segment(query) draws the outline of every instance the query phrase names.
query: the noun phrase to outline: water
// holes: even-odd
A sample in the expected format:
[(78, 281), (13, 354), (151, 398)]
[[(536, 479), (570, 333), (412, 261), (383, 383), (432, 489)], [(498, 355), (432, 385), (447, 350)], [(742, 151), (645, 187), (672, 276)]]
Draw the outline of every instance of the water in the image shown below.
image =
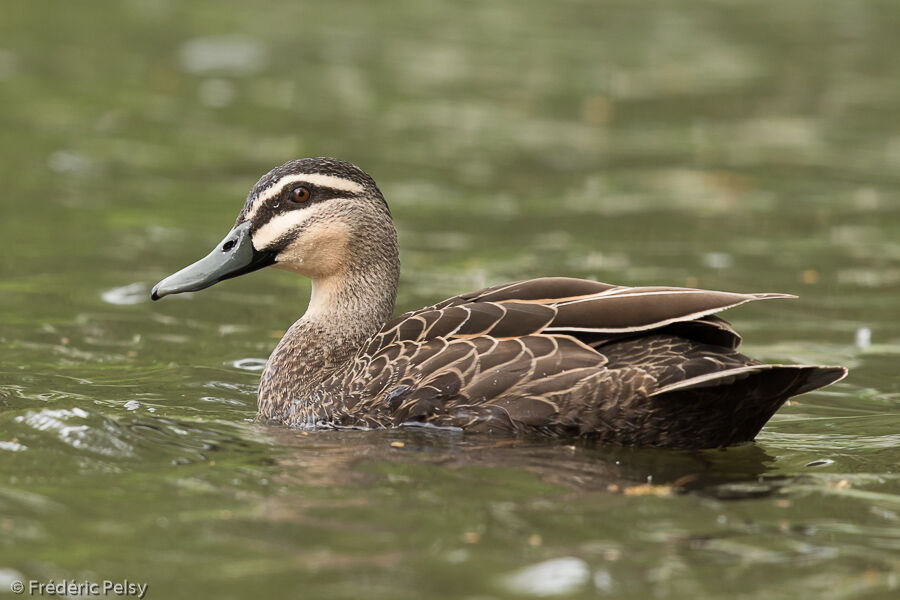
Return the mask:
[[(177, 2), (130, 0), (67, 5), (36, 1), (5, 6), (0, 31), (0, 240), (0, 532), (0, 590), (18, 580), (147, 581), (151, 598), (580, 598), (889, 598), (900, 588), (900, 403), (898, 294), (900, 287), (900, 8), (893, 2), (577, 2), (405, 3)], [(502, 440), (427, 430), (299, 433), (252, 423), (261, 362), (305, 305), (309, 286), (302, 278), (269, 270), (151, 305), (150, 285), (203, 254), (226, 233), (255, 178), (276, 164), (306, 155), (336, 155), (371, 171), (388, 198), (399, 229), (404, 269), (397, 309), (410, 309), (462, 291), (519, 278), (562, 273), (613, 282), (797, 293), (800, 300), (759, 303), (730, 311), (750, 354), (769, 361), (842, 364), (852, 369), (846, 381), (785, 405), (751, 446), (695, 453), (616, 448), (569, 441)]]

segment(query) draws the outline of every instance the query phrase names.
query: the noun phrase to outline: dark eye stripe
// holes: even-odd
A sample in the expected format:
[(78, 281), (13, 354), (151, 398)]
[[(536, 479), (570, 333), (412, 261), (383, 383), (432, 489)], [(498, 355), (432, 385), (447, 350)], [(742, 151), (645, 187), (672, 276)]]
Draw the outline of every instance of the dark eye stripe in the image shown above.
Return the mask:
[(310, 184), (305, 182), (294, 182), (285, 185), (275, 197), (287, 200), (291, 199), (295, 189), (302, 188), (309, 190), (311, 196), (305, 203), (310, 203), (333, 199), (334, 198), (348, 198), (359, 197), (360, 195), (340, 189)]
[[(322, 186), (317, 186), (303, 182), (294, 182), (285, 185), (278, 194), (269, 198), (255, 210), (251, 231), (256, 231), (271, 220), (275, 216), (289, 211), (302, 210), (312, 205), (338, 198), (346, 199), (362, 196), (344, 190)], [(309, 192), (309, 198), (301, 202), (293, 200), (293, 192), (298, 188), (306, 188)]]

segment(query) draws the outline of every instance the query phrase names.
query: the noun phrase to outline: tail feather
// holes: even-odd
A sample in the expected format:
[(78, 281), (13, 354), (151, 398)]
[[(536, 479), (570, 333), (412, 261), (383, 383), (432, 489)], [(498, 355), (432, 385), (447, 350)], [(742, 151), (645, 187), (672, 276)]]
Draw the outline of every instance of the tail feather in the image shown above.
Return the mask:
[(670, 432), (691, 431), (691, 438), (680, 437), (677, 446), (687, 448), (707, 448), (724, 446), (752, 441), (770, 418), (790, 397), (823, 387), (842, 379), (847, 374), (843, 367), (794, 365), (764, 365), (740, 367), (703, 375), (667, 386), (656, 391), (650, 397), (656, 406), (655, 417), (665, 422), (665, 428)]
[(846, 376), (847, 372), (846, 368), (835, 366), (798, 365), (767, 364), (756, 364), (707, 373), (671, 384), (655, 390), (649, 397), (661, 396), (674, 391), (732, 385), (737, 381), (745, 379), (752, 374), (775, 370), (780, 371), (788, 371), (793, 370), (801, 372), (803, 384), (798, 386), (787, 394), (786, 398), (798, 395), (824, 387), (842, 379)]
[(809, 374), (805, 383), (792, 392), (790, 396), (800, 395), (832, 384), (845, 378), (848, 372), (846, 368), (838, 366), (809, 366)]

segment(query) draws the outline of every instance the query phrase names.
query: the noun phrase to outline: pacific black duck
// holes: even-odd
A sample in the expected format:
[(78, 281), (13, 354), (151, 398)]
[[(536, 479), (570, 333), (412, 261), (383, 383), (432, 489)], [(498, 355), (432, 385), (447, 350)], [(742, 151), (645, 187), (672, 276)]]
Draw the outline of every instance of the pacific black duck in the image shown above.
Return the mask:
[(748, 294), (667, 287), (627, 287), (557, 276), (509, 283), (457, 296), (392, 319), (399, 274), (397, 236), (386, 201), (371, 177), (354, 165), (330, 157), (293, 160), (267, 173), (253, 186), (232, 230), (208, 256), (161, 281), (152, 289), (151, 298), (203, 289), (223, 280), (267, 266), (294, 271), (312, 279), (312, 293), (307, 311), (285, 334), (269, 358), (261, 378), (258, 395), (259, 416), (291, 426), (380, 428), (410, 424), (429, 424), (472, 431), (587, 436), (614, 443), (677, 448), (709, 448), (751, 441), (787, 398), (828, 385), (846, 376), (842, 367), (762, 364), (737, 352), (741, 337), (715, 313), (750, 301), (793, 297), (785, 294)]

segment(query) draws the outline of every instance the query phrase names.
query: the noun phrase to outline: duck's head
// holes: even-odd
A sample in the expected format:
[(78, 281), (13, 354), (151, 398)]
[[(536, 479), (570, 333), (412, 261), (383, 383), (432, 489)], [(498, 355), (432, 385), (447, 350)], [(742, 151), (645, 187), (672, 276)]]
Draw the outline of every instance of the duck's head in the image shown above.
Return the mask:
[[(353, 164), (331, 158), (308, 158), (288, 162), (264, 175), (251, 189), (232, 229), (207, 256), (159, 282), (150, 293), (153, 301), (171, 294), (201, 290), (221, 281), (268, 266), (273, 266), (300, 273), (312, 279), (315, 287), (317, 282), (356, 281), (395, 275), (397, 259), (396, 235), (385, 200), (372, 178)], [(369, 278), (367, 271), (377, 271)]]

